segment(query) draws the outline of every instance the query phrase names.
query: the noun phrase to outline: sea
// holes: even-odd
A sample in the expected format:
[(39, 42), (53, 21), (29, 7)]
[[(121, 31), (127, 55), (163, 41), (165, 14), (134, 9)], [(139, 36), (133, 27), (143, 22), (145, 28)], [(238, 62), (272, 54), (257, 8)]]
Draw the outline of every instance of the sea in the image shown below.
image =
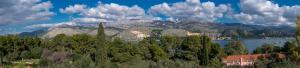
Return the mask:
[[(293, 41), (296, 39), (294, 38), (266, 38), (262, 39), (240, 39), (240, 40), (246, 47), (251, 54), (253, 51), (254, 50), (258, 47), (262, 46), (264, 44), (274, 44), (276, 46), (280, 46), (280, 47), (284, 46), (285, 43), (289, 41)], [(226, 47), (224, 46), (230, 42), (230, 40), (215, 40), (212, 42), (217, 43), (219, 43), (222, 47)]]

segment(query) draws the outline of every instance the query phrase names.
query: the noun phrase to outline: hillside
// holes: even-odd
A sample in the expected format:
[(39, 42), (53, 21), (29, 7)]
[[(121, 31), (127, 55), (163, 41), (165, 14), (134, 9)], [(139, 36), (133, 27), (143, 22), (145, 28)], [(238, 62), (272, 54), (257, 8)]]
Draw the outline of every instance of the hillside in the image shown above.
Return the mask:
[[(142, 38), (144, 34), (147, 38), (149, 34), (150, 35), (152, 29), (162, 29), (162, 35), (164, 36), (168, 35), (173, 36), (177, 36), (182, 37), (187, 36), (187, 32), (200, 33), (204, 34), (203, 33), (211, 35), (212, 33), (215, 37), (215, 38), (219, 37), (219, 35), (223, 37), (234, 37), (247, 38), (268, 37), (289, 37), (294, 35), (295, 29), (294, 27), (286, 26), (269, 26), (249, 25), (237, 23), (206, 23), (194, 21), (189, 21), (185, 20), (185, 21), (176, 22), (168, 21), (156, 21), (148, 22), (150, 21), (145, 22), (137, 21), (131, 21), (131, 23), (119, 25), (115, 24), (106, 23), (105, 32), (106, 35), (112, 37), (118, 37), (122, 38), (126, 40), (141, 40), (141, 36)], [(30, 35), (39, 36), (43, 38), (51, 38), (59, 34), (65, 34), (69, 36), (77, 34), (86, 34), (94, 36), (97, 34), (97, 27), (75, 26), (61, 26), (57, 27), (53, 27), (46, 30), (41, 30), (30, 32), (26, 32), (19, 34), (23, 36)], [(136, 37), (139, 35), (140, 37)]]

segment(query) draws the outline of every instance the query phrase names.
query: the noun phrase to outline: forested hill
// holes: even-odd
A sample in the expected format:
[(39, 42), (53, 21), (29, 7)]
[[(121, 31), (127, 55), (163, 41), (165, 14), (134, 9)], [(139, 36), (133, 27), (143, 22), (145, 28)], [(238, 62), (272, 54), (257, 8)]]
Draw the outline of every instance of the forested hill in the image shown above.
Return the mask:
[(253, 25), (249, 25), (237, 23), (227, 23), (223, 24), (223, 27), (221, 26), (217, 28), (222, 32), (222, 35), (227, 36), (238, 36), (246, 38), (253, 38), (270, 37), (292, 37), (294, 36), (296, 31), (295, 27), (287, 26), (267, 26)]

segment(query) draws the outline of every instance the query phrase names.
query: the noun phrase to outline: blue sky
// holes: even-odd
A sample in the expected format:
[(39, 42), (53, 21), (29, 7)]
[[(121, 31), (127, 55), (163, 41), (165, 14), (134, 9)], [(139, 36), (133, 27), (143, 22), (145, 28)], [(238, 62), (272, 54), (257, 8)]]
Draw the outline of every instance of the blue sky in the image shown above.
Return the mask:
[(74, 25), (74, 23), (86, 23), (107, 22), (118, 23), (121, 21), (133, 19), (150, 20), (173, 20), (171, 21), (188, 19), (201, 21), (204, 22), (232, 23), (238, 23), (251, 24), (271, 26), (276, 25), (289, 25), (293, 27), (296, 16), (300, 14), (300, 5), (300, 0), (235, 0), (0, 0), (0, 28), (1, 34), (17, 33), (22, 32), (27, 32), (43, 28), (47, 28), (64, 24), (69, 25)]

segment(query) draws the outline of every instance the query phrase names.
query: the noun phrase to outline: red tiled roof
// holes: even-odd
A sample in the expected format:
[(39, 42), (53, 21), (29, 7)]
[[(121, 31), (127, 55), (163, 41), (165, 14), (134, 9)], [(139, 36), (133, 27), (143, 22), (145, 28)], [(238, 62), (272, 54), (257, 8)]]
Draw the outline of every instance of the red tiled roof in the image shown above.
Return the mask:
[[(272, 56), (269, 54), (253, 54), (251, 55), (237, 55), (227, 56), (223, 58), (223, 61), (238, 61), (242, 58), (244, 60), (251, 60), (252, 61), (263, 58), (268, 58)], [(275, 54), (278, 55), (276, 57), (281, 59), (285, 57), (285, 55), (280, 53)]]
[(223, 58), (223, 61), (238, 61), (242, 58), (244, 60), (256, 60), (260, 58), (264, 58), (269, 57), (271, 56), (267, 54), (255, 54), (251, 55), (236, 55), (228, 56)]
[(285, 55), (280, 53), (277, 53), (277, 58), (281, 59), (285, 58)]

